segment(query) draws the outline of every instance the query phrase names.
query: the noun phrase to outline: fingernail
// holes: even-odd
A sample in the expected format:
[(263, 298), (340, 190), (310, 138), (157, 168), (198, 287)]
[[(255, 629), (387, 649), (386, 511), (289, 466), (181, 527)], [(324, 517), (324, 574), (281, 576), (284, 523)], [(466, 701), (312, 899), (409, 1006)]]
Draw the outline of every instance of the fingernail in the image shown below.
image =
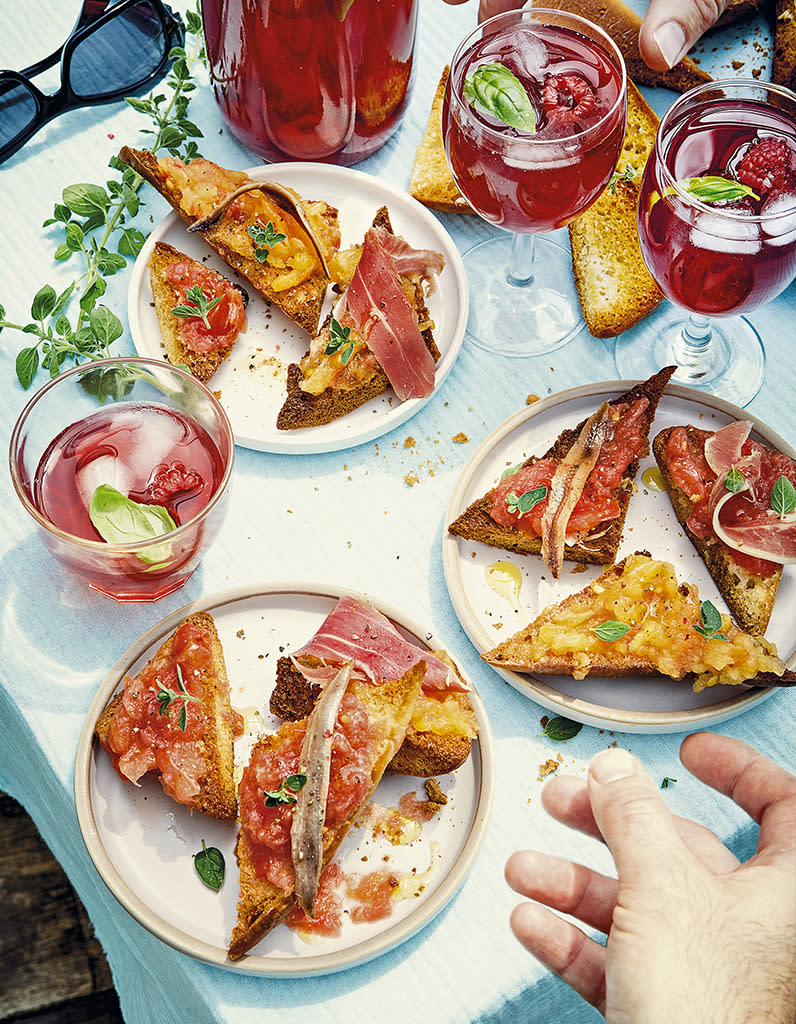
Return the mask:
[(682, 57), (686, 49), (686, 39), (684, 29), (679, 23), (672, 21), (662, 24), (653, 34), (653, 38), (669, 68), (677, 64)]
[(590, 776), (597, 783), (606, 783), (635, 774), (635, 764), (632, 755), (626, 750), (619, 748), (612, 748), (597, 754), (592, 760), (589, 767)]

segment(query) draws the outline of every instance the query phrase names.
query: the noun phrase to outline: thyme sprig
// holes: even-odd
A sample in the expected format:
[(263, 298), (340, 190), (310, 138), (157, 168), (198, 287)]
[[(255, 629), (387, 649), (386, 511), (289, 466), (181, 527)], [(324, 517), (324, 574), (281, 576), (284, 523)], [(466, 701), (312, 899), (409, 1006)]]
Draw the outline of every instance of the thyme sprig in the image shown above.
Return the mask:
[[(123, 269), (138, 255), (146, 235), (132, 223), (141, 206), (138, 192), (144, 179), (114, 155), (108, 165), (117, 173), (103, 184), (80, 183), (67, 186), (43, 228), (58, 227), (63, 237), (53, 254), (57, 262), (81, 259), (83, 268), (59, 294), (49, 283), (42, 286), (33, 298), (27, 324), (8, 321), (4, 307), (0, 304), (0, 333), (5, 327), (33, 337), (35, 341), (18, 352), (15, 371), (22, 388), (29, 388), (41, 368), (56, 378), (65, 363), (106, 358), (113, 343), (124, 333), (121, 319), (106, 305), (100, 302), (107, 289), (106, 279)], [(198, 8), (186, 13), (187, 40), (191, 47), (174, 46), (170, 52), (172, 63), (166, 81), (144, 98), (130, 97), (125, 100), (136, 111), (149, 116), (154, 126), (141, 131), (154, 137), (149, 147), (154, 154), (166, 152), (187, 161), (199, 155), (195, 139), (203, 136), (199, 129), (187, 116), (191, 93), (197, 87), (192, 77), (197, 64), (206, 64), (201, 16)], [(77, 299), (76, 313), (69, 315)]]

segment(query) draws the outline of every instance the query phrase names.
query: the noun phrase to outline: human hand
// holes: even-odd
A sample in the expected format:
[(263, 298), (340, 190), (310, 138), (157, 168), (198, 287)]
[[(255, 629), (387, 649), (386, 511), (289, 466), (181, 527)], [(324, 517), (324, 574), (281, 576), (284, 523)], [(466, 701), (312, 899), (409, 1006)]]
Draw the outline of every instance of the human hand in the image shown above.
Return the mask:
[[(586, 784), (566, 775), (552, 779), (543, 790), (544, 809), (562, 823), (605, 841), (616, 863), (618, 880), (556, 857), (532, 851), (517, 851), (506, 863), (506, 878), (513, 889), (536, 902), (518, 905), (510, 918), (513, 931), (523, 946), (615, 1024), (687, 1021), (691, 1024), (792, 1024), (796, 1018), (796, 778), (742, 742), (710, 733), (696, 733), (684, 739), (680, 757), (687, 770), (713, 789), (730, 797), (760, 825), (756, 855), (741, 864), (711, 831), (693, 822), (670, 814), (659, 791), (636, 758), (620, 748), (603, 751), (592, 760)], [(552, 910), (567, 914), (608, 935), (605, 948)]]

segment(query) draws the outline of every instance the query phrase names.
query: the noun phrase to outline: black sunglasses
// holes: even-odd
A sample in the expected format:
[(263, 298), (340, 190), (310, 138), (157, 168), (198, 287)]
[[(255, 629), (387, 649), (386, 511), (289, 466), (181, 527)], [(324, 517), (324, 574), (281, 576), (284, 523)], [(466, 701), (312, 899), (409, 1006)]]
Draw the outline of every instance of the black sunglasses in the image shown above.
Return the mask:
[[(85, 0), (77, 24), (61, 49), (21, 72), (0, 70), (0, 163), (16, 152), (43, 126), (58, 115), (73, 109), (105, 103), (135, 93), (160, 76), (167, 64), (172, 46), (184, 45), (185, 31), (182, 19), (160, 0)], [(61, 86), (51, 97), (44, 94), (29, 80), (60, 61), (61, 67)]]

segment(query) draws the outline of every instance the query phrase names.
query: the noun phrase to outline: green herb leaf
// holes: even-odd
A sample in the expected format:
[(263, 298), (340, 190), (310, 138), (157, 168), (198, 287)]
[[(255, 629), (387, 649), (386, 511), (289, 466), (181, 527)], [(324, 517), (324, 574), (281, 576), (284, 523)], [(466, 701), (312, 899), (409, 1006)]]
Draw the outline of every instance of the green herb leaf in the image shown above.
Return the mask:
[(276, 231), (274, 224), (269, 220), (264, 228), (258, 221), (248, 227), (248, 234), (253, 238), (255, 249), (255, 258), (261, 263), (267, 261), (271, 249), (280, 242), (286, 240), (286, 235)]
[(614, 171), (608, 185), (611, 194), (615, 194), (617, 185), (621, 181), (631, 182), (636, 175), (636, 172), (630, 164), (626, 164), (624, 172), (620, 172), (618, 169)]
[(770, 502), (772, 510), (781, 518), (788, 514), (792, 513), (796, 508), (796, 489), (789, 479), (782, 474), (775, 482), (772, 490)]
[(737, 493), (742, 490), (745, 484), (745, 479), (742, 473), (733, 465), (725, 475), (724, 480), (724, 484), (727, 489), (733, 493)]
[(225, 861), (223, 855), (217, 847), (207, 847), (205, 841), (202, 839), (202, 849), (194, 857), (194, 866), (201, 880), (210, 888), (216, 891), (220, 890), (225, 876)]
[(177, 683), (178, 691), (162, 685), (158, 691), (157, 696), (159, 708), (159, 715), (165, 716), (176, 700), (183, 700), (178, 716), (178, 726), (184, 732), (187, 725), (187, 702), (192, 701), (199, 701), (200, 697), (189, 694), (184, 684), (180, 665), (176, 664)]
[(282, 781), (277, 789), (270, 791), (264, 791), (266, 807), (273, 807), (282, 804), (290, 805), (297, 803), (297, 798), (295, 794), (301, 790), (307, 781), (307, 776), (301, 773), (297, 773), (288, 776)]
[(515, 474), (523, 467), (524, 463), (519, 463), (510, 467), (503, 471), (500, 478), (502, 480), (506, 478)]
[(505, 500), (507, 509), (510, 514), (517, 514), (519, 519), (547, 497), (548, 489), (544, 484), (540, 486), (527, 491), (518, 497), (515, 493), (511, 492), (507, 495)]
[(730, 201), (749, 196), (756, 200), (760, 198), (750, 187), (740, 182), (718, 176), (704, 176), (685, 179), (678, 181), (678, 185), (701, 202), (708, 203), (723, 201)]
[(496, 62), (482, 65), (466, 78), (463, 89), (464, 96), (473, 106), (478, 107), (498, 120), (511, 127), (534, 134), (536, 130), (536, 113), (527, 92), (518, 78), (502, 63)]
[(197, 317), (202, 320), (206, 328), (210, 331), (210, 325), (207, 314), (221, 302), (222, 296), (216, 297), (209, 301), (207, 296), (200, 285), (195, 285), (185, 291), (186, 303), (175, 307), (170, 311), (176, 316), (184, 318)]
[(676, 783), (679, 780), (672, 778), (668, 777), (664, 777), (659, 788), (664, 789), (668, 788), (670, 784)]
[(541, 735), (543, 735), (556, 742), (565, 742), (577, 735), (582, 730), (582, 724), (573, 721), (561, 716), (555, 716), (547, 722)]
[(594, 631), (600, 640), (608, 642), (613, 642), (624, 636), (630, 629), (629, 625), (619, 620), (611, 619), (603, 622), (594, 627)]
[[(176, 523), (166, 509), (160, 506), (135, 502), (110, 485), (98, 485), (92, 495), (89, 508), (91, 522), (106, 542), (117, 544), (128, 544), (148, 540), (168, 533), (176, 528)], [(141, 553), (137, 556), (146, 563), (161, 562), (171, 554), (171, 543), (165, 543), (146, 553)]]
[(720, 632), (722, 624), (722, 618), (721, 614), (711, 601), (706, 600), (701, 603), (700, 610), (700, 624), (693, 625), (694, 630), (704, 636), (707, 640), (716, 639), (727, 641), (727, 637)]

